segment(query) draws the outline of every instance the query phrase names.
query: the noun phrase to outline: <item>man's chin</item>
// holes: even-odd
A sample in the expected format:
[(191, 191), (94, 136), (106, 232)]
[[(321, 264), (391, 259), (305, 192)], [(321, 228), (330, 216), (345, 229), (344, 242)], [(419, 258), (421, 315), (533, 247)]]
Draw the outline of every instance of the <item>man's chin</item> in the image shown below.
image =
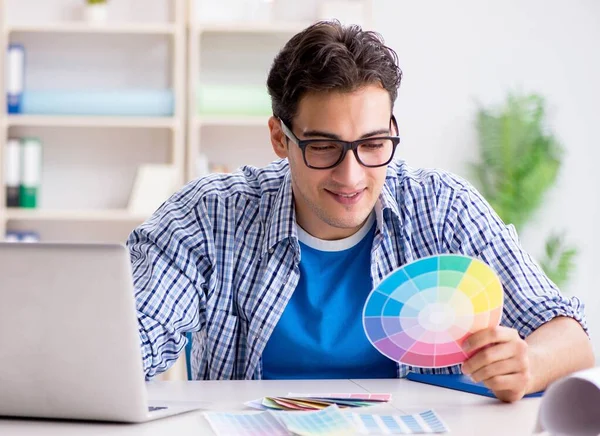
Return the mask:
[(365, 212), (363, 211), (359, 213), (347, 213), (329, 217), (328, 224), (336, 228), (349, 230), (350, 229), (356, 229), (362, 226), (365, 222), (369, 216), (370, 212)]

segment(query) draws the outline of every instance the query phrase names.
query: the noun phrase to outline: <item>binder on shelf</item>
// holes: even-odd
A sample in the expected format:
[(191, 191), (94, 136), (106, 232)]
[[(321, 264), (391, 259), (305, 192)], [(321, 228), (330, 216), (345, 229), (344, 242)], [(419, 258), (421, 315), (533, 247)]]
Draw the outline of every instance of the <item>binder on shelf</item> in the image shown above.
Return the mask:
[(40, 237), (38, 233), (33, 231), (22, 231), (24, 232), (20, 232), (20, 238), (19, 242), (28, 243), (35, 243), (40, 241)]
[(272, 111), (271, 100), (265, 85), (238, 85), (200, 84), (198, 89), (197, 98), (197, 109), (198, 115), (224, 116), (268, 116), (272, 115)]
[(6, 197), (6, 207), (20, 207), (20, 199), (21, 169), (21, 144), (19, 139), (13, 138), (9, 138), (6, 144), (5, 155), (5, 175)]
[(6, 84), (7, 112), (10, 114), (17, 114), (21, 113), (22, 107), (22, 99), (24, 88), (25, 58), (25, 50), (24, 45), (12, 43), (8, 46), (6, 65)]
[(32, 231), (16, 231), (8, 230), (5, 235), (5, 242), (18, 243), (32, 243), (39, 242), (40, 238), (39, 233)]
[(19, 232), (13, 231), (7, 231), (5, 235), (4, 241), (7, 242), (16, 243), (20, 241), (20, 237)]
[(23, 93), (21, 113), (31, 115), (62, 115), (85, 116), (111, 116), (166, 117), (173, 116), (175, 104), (174, 93), (172, 89), (135, 89), (80, 89), (70, 90), (60, 89), (28, 90)]
[(42, 149), (40, 140), (37, 138), (24, 138), (22, 141), (22, 167), (22, 177), (20, 189), (20, 206), (24, 208), (36, 208), (39, 203), (39, 191), (41, 182), (42, 160)]

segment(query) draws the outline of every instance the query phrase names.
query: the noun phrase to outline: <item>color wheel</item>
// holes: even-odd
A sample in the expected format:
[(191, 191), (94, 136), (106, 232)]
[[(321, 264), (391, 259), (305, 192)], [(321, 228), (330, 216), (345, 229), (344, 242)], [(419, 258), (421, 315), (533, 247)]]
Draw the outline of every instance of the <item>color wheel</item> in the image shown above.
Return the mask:
[(466, 256), (449, 254), (423, 258), (408, 264), (390, 274), (369, 294), (363, 310), (363, 327), (369, 340), (377, 350), (392, 360), (415, 367), (439, 368), (460, 364), (470, 357), (462, 351), (461, 344), (471, 334), (482, 329), (498, 325), (502, 314), (503, 290), (500, 280), (492, 269), (482, 261)]

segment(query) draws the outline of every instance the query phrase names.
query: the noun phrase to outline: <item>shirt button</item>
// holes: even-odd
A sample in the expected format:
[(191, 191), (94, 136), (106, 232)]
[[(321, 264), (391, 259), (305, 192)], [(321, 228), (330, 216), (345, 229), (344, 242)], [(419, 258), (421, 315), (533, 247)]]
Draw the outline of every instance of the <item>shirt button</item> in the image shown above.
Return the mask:
[(268, 250), (269, 254), (273, 254), (274, 250), (275, 249), (271, 248)]

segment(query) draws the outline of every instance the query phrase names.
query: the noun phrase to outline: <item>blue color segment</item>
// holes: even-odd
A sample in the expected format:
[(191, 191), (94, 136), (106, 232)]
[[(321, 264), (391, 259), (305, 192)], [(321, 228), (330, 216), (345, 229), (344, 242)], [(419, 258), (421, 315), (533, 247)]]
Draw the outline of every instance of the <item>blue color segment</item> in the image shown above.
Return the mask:
[(365, 309), (364, 316), (375, 316), (379, 317), (383, 313), (383, 309), (385, 305), (388, 300), (388, 297), (382, 294), (377, 291), (373, 291), (370, 295)]
[(414, 417), (409, 415), (403, 415), (405, 416), (401, 416), (402, 421), (404, 422), (413, 433), (422, 433), (423, 429), (420, 424), (416, 421)]
[(380, 431), (378, 424), (374, 420), (373, 416), (369, 415), (360, 415), (361, 420), (364, 425), (369, 432), (375, 433)]
[(393, 299), (389, 299), (387, 303), (384, 308), (383, 315), (384, 316), (399, 316), (400, 313), (404, 305), (404, 304)]
[(386, 295), (390, 295), (400, 287), (410, 280), (410, 279), (402, 269), (400, 269), (392, 273), (383, 280), (376, 288), (380, 292)]
[(439, 257), (435, 256), (436, 257), (425, 258), (409, 264), (404, 267), (405, 272), (409, 277), (414, 278), (427, 273), (437, 271), (438, 267)]
[(420, 310), (418, 310), (409, 305), (404, 305), (400, 314), (401, 318), (415, 318), (419, 316)]
[(376, 342), (381, 339), (382, 339), (388, 336), (384, 329), (382, 323), (382, 319), (379, 317), (374, 317), (372, 318), (364, 318), (364, 326), (367, 333), (372, 342)]
[(395, 420), (393, 416), (383, 415), (385, 416), (380, 416), (380, 418), (384, 425), (387, 429), (393, 432), (398, 432), (402, 430), (402, 429)]
[(411, 281), (405, 283), (399, 288), (395, 290), (395, 292), (389, 297), (391, 298), (405, 303), (414, 295), (421, 291), (415, 286), (415, 284)]
[(434, 433), (440, 433), (447, 432), (447, 429), (432, 410), (428, 410), (419, 414), (420, 416), (427, 424)]
[(416, 287), (422, 291), (427, 289), (434, 288), (438, 287), (438, 271), (427, 273), (414, 278), (413, 281)]

